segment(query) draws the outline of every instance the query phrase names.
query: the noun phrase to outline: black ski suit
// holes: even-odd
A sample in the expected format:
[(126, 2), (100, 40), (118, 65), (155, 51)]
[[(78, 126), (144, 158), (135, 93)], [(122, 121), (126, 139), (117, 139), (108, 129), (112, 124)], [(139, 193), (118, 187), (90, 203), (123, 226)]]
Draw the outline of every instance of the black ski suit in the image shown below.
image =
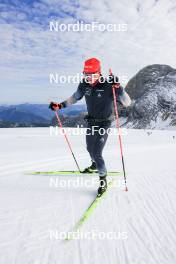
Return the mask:
[[(86, 137), (87, 149), (93, 162), (95, 161), (100, 176), (105, 176), (107, 172), (104, 160), (102, 156), (103, 149), (107, 140), (108, 136), (108, 130), (111, 125), (111, 123), (114, 119), (114, 111), (112, 87), (112, 83), (111, 85), (107, 80), (102, 83), (98, 82), (94, 87), (84, 81), (80, 83), (76, 92), (68, 99), (62, 103), (65, 107), (77, 102), (79, 100), (84, 96), (86, 102), (88, 114), (87, 119), (87, 132)], [(122, 87), (116, 89), (116, 94), (117, 100), (121, 102), (125, 106), (130, 106), (131, 101), (128, 95)]]

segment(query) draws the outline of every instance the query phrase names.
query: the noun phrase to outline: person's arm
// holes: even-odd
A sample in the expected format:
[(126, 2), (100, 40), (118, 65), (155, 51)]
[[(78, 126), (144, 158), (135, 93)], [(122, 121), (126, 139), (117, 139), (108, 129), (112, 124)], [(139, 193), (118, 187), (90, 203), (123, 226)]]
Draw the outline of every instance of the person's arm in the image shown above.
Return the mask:
[(80, 83), (78, 87), (76, 92), (70, 97), (68, 99), (61, 103), (62, 105), (63, 103), (64, 107), (66, 107), (76, 103), (79, 99), (80, 101), (84, 95), (82, 83)]
[(80, 101), (84, 95), (84, 93), (82, 83), (80, 83), (78, 87), (76, 92), (70, 97), (66, 100), (60, 103), (56, 103), (52, 102), (50, 103), (49, 108), (54, 111), (56, 111), (60, 109), (64, 108), (76, 103), (79, 99)]
[[(117, 95), (117, 100), (119, 100), (121, 102), (124, 107), (129, 107), (131, 105), (131, 101), (130, 97), (123, 87), (121, 85), (118, 89), (117, 87), (116, 97)], [(118, 90), (119, 89), (121, 90)]]
[(119, 82), (119, 78), (116, 76), (112, 74), (110, 74), (108, 79), (112, 84), (116, 91), (116, 95), (117, 101), (120, 101), (124, 107), (129, 107), (131, 104), (131, 100), (129, 96), (125, 90), (120, 84)]

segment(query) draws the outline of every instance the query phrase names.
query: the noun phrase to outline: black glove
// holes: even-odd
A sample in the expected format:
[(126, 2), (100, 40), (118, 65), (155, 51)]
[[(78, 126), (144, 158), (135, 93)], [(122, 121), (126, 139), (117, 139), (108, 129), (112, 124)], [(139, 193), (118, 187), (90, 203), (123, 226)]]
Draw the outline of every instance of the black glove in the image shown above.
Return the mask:
[(118, 77), (113, 75), (109, 75), (108, 80), (108, 82), (114, 84), (112, 85), (119, 83), (119, 78)]
[(117, 94), (120, 95), (123, 93), (123, 87), (120, 85), (118, 77), (113, 75), (109, 75), (108, 80), (109, 83), (112, 83), (112, 87), (116, 89)]
[(51, 102), (49, 106), (49, 107), (52, 111), (56, 111), (62, 109), (63, 107), (61, 103), (59, 103)]

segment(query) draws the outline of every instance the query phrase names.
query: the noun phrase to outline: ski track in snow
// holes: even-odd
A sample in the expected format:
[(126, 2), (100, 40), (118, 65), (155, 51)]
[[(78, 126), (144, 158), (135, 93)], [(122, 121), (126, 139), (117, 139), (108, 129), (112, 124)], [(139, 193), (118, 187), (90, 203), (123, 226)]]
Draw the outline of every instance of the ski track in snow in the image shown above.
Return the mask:
[[(176, 264), (175, 246), (176, 242), (176, 213), (175, 158), (176, 142), (172, 137), (176, 132), (172, 131), (152, 131), (152, 135), (147, 135), (147, 131), (141, 130), (128, 130), (128, 134), (122, 138), (124, 147), (124, 154), (129, 192), (125, 192), (122, 188), (111, 188), (89, 219), (83, 226), (81, 230), (84, 234), (93, 230), (97, 232), (116, 232), (127, 233), (127, 239), (84, 239), (68, 241), (50, 238), (50, 231), (67, 232), (72, 229), (75, 223), (92, 201), (96, 193), (97, 184), (88, 189), (82, 188), (52, 188), (49, 184), (50, 176), (30, 175), (25, 173), (34, 170), (52, 170), (77, 169), (64, 141), (63, 137), (49, 137), (46, 129), (17, 129), (1, 129), (0, 134), (1, 156), (0, 165), (0, 190), (1, 194), (0, 205), (0, 264), (65, 264), (69, 263), (78, 264), (91, 264), (95, 263), (108, 264), (118, 263), (123, 264)], [(104, 152), (104, 156), (109, 170), (121, 170), (121, 162), (116, 138), (110, 135)], [(70, 136), (73, 148), (82, 168), (89, 165), (89, 157), (86, 151), (84, 136)], [(61, 177), (61, 179), (69, 180), (69, 177)]]

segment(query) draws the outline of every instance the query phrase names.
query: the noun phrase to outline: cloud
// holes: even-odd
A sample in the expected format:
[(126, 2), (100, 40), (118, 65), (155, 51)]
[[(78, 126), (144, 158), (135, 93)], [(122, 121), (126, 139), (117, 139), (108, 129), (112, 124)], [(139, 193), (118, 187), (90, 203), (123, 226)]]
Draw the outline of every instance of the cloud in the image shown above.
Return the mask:
[[(69, 0), (61, 1), (53, 0), (31, 1), (16, 1), (1, 1), (0, 6), (1, 15), (0, 18), (0, 34), (1, 38), (0, 45), (0, 73), (2, 77), (3, 85), (6, 89), (7, 93), (1, 97), (1, 102), (25, 100), (25, 93), (30, 94), (32, 102), (41, 97), (41, 102), (45, 101), (55, 93), (57, 97), (65, 98), (71, 94), (76, 88), (76, 84), (65, 86), (68, 88), (62, 90), (61, 95), (59, 86), (57, 95), (57, 87), (52, 87), (49, 83), (48, 75), (52, 72), (57, 72), (61, 74), (75, 74), (82, 71), (83, 62), (86, 58), (95, 56), (99, 58), (102, 62), (103, 73), (107, 74), (110, 66), (116, 74), (127, 75), (129, 79), (139, 70), (146, 65), (156, 63), (161, 63), (168, 64), (175, 67), (175, 27), (176, 19), (172, 11), (174, 8), (174, 3), (169, 1), (158, 1), (150, 0), (146, 2), (132, 1), (125, 0), (120, 2), (115, 0), (109, 1), (105, 0), (92, 2), (88, 0), (82, 1)], [(101, 23), (128, 24), (128, 32), (49, 32), (49, 22), (54, 20), (64, 24), (74, 23), (78, 20), (86, 23), (90, 23), (96, 21)], [(13, 87), (22, 92), (23, 97), (20, 96)], [(41, 87), (46, 91), (41, 94)]]

